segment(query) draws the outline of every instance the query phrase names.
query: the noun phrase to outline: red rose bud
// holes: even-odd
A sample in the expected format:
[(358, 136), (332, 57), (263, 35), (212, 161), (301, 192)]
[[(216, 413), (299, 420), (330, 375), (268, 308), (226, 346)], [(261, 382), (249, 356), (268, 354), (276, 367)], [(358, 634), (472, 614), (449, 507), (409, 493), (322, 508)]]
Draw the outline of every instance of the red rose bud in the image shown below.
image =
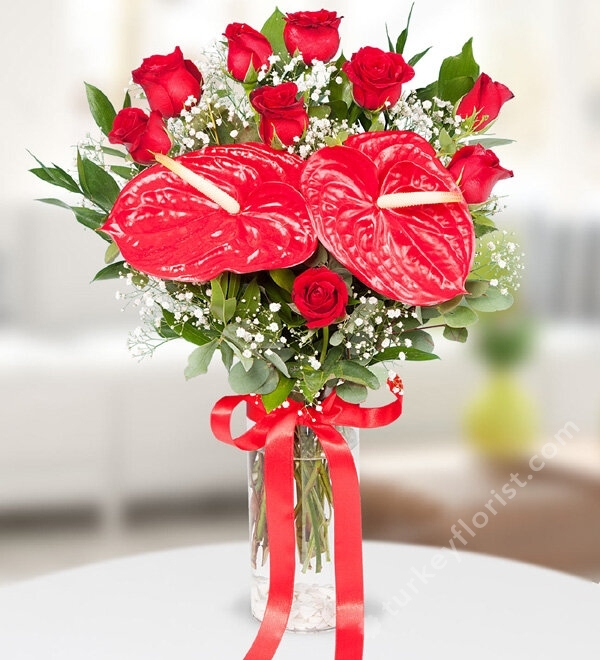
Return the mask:
[(472, 204), (484, 203), (490, 197), (492, 189), (499, 180), (513, 177), (513, 172), (500, 166), (499, 159), (493, 151), (486, 149), (481, 145), (474, 145), (461, 148), (452, 158), (447, 168), (459, 186), (467, 203)]
[(274, 52), (267, 38), (255, 29), (244, 23), (232, 23), (227, 26), (224, 35), (228, 41), (227, 69), (236, 80), (244, 82), (251, 82), (257, 78), (253, 76), (253, 80), (247, 80), (252, 67), (256, 72), (264, 65), (269, 66), (269, 58)]
[(482, 130), (497, 118), (501, 108), (505, 102), (513, 98), (514, 95), (509, 88), (502, 84), (494, 81), (486, 74), (482, 73), (476, 81), (473, 87), (462, 99), (457, 108), (457, 114), (464, 118), (468, 118), (477, 112), (477, 116), (473, 126), (474, 130)]
[(339, 26), (342, 17), (338, 17), (336, 12), (328, 11), (323, 9), (318, 11), (305, 11), (290, 13), (285, 16), (286, 22), (283, 33), (285, 45), (289, 53), (293, 55), (297, 50), (301, 53), (304, 63), (310, 65), (315, 59), (326, 63), (333, 58), (337, 52), (340, 44)]
[(402, 90), (402, 84), (412, 79), (415, 74), (414, 69), (408, 65), (400, 54), (384, 51), (374, 47), (363, 47), (353, 54), (350, 60), (344, 63), (342, 68), (353, 85), (353, 96), (356, 103), (367, 110), (378, 110), (387, 105), (394, 105), (400, 97)]
[(154, 160), (154, 153), (167, 154), (171, 147), (171, 140), (166, 130), (164, 121), (159, 112), (154, 111), (148, 116), (141, 108), (125, 108), (120, 111), (115, 118), (112, 129), (108, 135), (109, 141), (113, 144), (121, 144), (125, 146), (134, 160), (141, 164), (152, 164)]
[(132, 72), (133, 81), (142, 87), (148, 100), (151, 110), (157, 111), (164, 117), (171, 117), (179, 115), (190, 95), (198, 101), (201, 97), (203, 81), (201, 73), (191, 60), (184, 59), (180, 48), (176, 47), (173, 53), (166, 55), (155, 55), (144, 59), (141, 66)]
[(302, 316), (306, 319), (308, 328), (317, 328), (327, 326), (345, 316), (348, 299), (348, 292), (344, 280), (336, 273), (323, 266), (306, 270), (295, 279), (292, 290), (292, 301), (296, 306)]
[(288, 82), (275, 86), (262, 86), (252, 91), (250, 95), (250, 102), (260, 116), (259, 133), (264, 143), (270, 146), (278, 139), (284, 147), (294, 144), (294, 138), (302, 136), (308, 126), (308, 114), (302, 101), (297, 99), (298, 89), (296, 84), (292, 82)]

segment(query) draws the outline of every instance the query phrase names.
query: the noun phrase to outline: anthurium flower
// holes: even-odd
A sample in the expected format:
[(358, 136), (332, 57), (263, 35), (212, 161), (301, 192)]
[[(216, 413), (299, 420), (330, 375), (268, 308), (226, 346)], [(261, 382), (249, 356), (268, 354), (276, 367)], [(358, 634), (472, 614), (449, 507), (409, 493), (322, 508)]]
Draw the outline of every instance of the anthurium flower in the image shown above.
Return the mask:
[(264, 145), (246, 144), (210, 147), (178, 157), (174, 160), (237, 200), (240, 212), (234, 213), (227, 211), (167, 168), (157, 164), (145, 170), (127, 184), (121, 192), (102, 230), (113, 237), (126, 261), (137, 270), (160, 278), (183, 281), (207, 281), (226, 271), (246, 273), (267, 269), (292, 267), (308, 259), (316, 249), (317, 241), (304, 198), (290, 183), (297, 179), (296, 169), (303, 163), (299, 157), (276, 152)]
[[(338, 260), (360, 280), (375, 291), (411, 305), (434, 305), (465, 292), (464, 286), (473, 258), (475, 236), (469, 209), (451, 175), (436, 157), (433, 149), (426, 140), (411, 132), (391, 131), (378, 133), (366, 133), (350, 137), (343, 146), (324, 147), (309, 158), (301, 179), (301, 188), (309, 205), (320, 241)], [(457, 201), (442, 203), (421, 203), (403, 208), (381, 208), (383, 195), (395, 195), (399, 193), (427, 193), (425, 200), (452, 199)]]
[(468, 204), (477, 204), (484, 203), (490, 196), (494, 185), (499, 181), (513, 176), (513, 172), (502, 167), (498, 158), (493, 151), (478, 144), (464, 147), (457, 151), (448, 165), (448, 170), (458, 184)]
[(340, 45), (339, 27), (342, 17), (338, 17), (336, 12), (323, 9), (317, 11), (304, 11), (289, 13), (285, 16), (285, 23), (283, 36), (287, 51), (292, 55), (297, 51), (301, 53), (304, 63), (310, 65), (315, 59), (326, 63), (333, 58), (337, 52)]
[(491, 122), (497, 118), (500, 111), (505, 102), (513, 98), (514, 96), (510, 89), (501, 83), (492, 81), (489, 75), (482, 73), (477, 79), (473, 87), (462, 99), (457, 108), (457, 114), (464, 118), (469, 118), (476, 112), (476, 118), (473, 125), (473, 130), (480, 131), (487, 127)]

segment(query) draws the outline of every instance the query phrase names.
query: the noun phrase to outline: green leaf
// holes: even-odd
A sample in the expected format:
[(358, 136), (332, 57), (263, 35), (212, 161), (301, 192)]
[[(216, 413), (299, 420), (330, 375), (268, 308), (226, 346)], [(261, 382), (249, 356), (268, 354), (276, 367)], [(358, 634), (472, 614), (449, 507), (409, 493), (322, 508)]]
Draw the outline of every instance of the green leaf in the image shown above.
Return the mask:
[(122, 178), (127, 180), (131, 180), (136, 174), (135, 170), (129, 167), (125, 166), (111, 165), (110, 168), (112, 172), (113, 172)]
[(116, 116), (116, 112), (112, 104), (105, 94), (97, 88), (85, 82), (86, 93), (91, 114), (101, 131), (106, 135), (112, 130), (113, 123)]
[(446, 58), (442, 63), (439, 74), (438, 83), (439, 96), (443, 99), (455, 103), (473, 87), (475, 81), (479, 75), (480, 68), (474, 58), (471, 38), (464, 45), (460, 54)]
[(129, 90), (127, 90), (124, 98), (122, 107), (123, 109), (131, 107), (131, 96), (129, 92)]
[(262, 402), (267, 412), (270, 412), (279, 406), (288, 398), (294, 387), (296, 381), (280, 375), (277, 387), (270, 393), (262, 395)]
[(430, 334), (423, 330), (412, 330), (414, 331), (405, 332), (400, 335), (401, 338), (411, 340), (411, 347), (426, 352), (431, 353), (434, 349), (434, 342)]
[(106, 264), (110, 264), (120, 255), (120, 250), (117, 244), (113, 240), (107, 248), (105, 253), (104, 260)]
[(220, 320), (225, 324), (234, 316), (237, 304), (237, 300), (234, 298), (230, 298), (226, 299), (218, 277), (211, 281), (211, 294), (210, 313), (216, 318)]
[(409, 65), (413, 67), (431, 50), (431, 46), (410, 58), (408, 62)]
[(219, 342), (215, 339), (197, 348), (189, 355), (188, 364), (184, 371), (185, 378), (190, 379), (196, 376), (207, 373), (211, 360)]
[(477, 280), (469, 280), (465, 283), (465, 287), (470, 294), (466, 297), (467, 302), (482, 295), (488, 290), (489, 286), (489, 282), (485, 280)]
[(379, 381), (376, 375), (371, 372), (368, 368), (350, 360), (342, 360), (335, 365), (333, 369), (333, 373), (337, 378), (367, 386), (372, 389), (377, 389), (379, 386)]
[(279, 382), (280, 374), (278, 370), (274, 368), (269, 368), (269, 374), (267, 379), (263, 385), (256, 390), (255, 394), (266, 395), (272, 393), (277, 387)]
[(467, 342), (468, 336), (468, 329), (464, 327), (460, 328), (454, 328), (446, 326), (443, 332), (443, 337), (451, 341), (463, 343)]
[(395, 52), (395, 48), (390, 36), (388, 27), (387, 22), (385, 25), (386, 35), (388, 46), (388, 48), (390, 52)]
[(418, 99), (421, 101), (429, 100), (430, 101), (435, 97), (439, 97), (438, 85), (438, 81), (434, 82), (425, 87), (417, 89), (416, 92)]
[(77, 159), (77, 164), (79, 179), (84, 195), (95, 204), (108, 213), (111, 209), (120, 191), (118, 184), (104, 169), (88, 159), (82, 157), (78, 150)]
[(438, 305), (438, 309), (442, 314), (446, 314), (456, 308), (462, 302), (463, 298), (463, 294), (459, 294), (452, 299)]
[(283, 35), (285, 24), (285, 16), (277, 7), (261, 28), (261, 33), (267, 38), (271, 45), (275, 54), (279, 55), (284, 63), (289, 61), (290, 57), (286, 47)]
[(237, 311), (239, 316), (243, 318), (250, 318), (256, 315), (260, 306), (260, 288), (255, 278), (249, 282), (244, 291), (240, 300), (237, 304)]
[(345, 382), (336, 387), (336, 393), (341, 399), (349, 403), (359, 404), (363, 402), (367, 399), (368, 393), (367, 387), (364, 386), (357, 383), (349, 382)]
[(323, 119), (328, 118), (331, 112), (331, 107), (328, 105), (322, 104), (318, 106), (309, 106), (307, 111), (309, 117), (315, 117), (319, 119)]
[(274, 269), (269, 271), (269, 274), (273, 281), (281, 288), (289, 293), (291, 293), (295, 279), (295, 276), (292, 270), (288, 269)]
[(229, 373), (229, 384), (233, 391), (238, 394), (247, 394), (256, 393), (267, 381), (271, 373), (269, 366), (262, 360), (254, 360), (249, 370), (246, 370), (241, 362), (237, 362), (231, 369)]
[(490, 148), (507, 145), (515, 142), (515, 140), (500, 138), (482, 137), (476, 138), (474, 137), (468, 141), (467, 145), (472, 145), (479, 144), (489, 149)]
[(514, 299), (512, 295), (508, 293), (503, 295), (497, 287), (490, 287), (481, 296), (474, 298), (468, 298), (468, 303), (471, 308), (480, 312), (489, 312), (502, 311), (511, 307), (514, 302)]
[(124, 261), (120, 261), (111, 264), (100, 270), (94, 277), (92, 281), (93, 282), (105, 280), (116, 279), (127, 273), (127, 268)]
[[(96, 230), (103, 225), (107, 217), (106, 213), (102, 213), (95, 210), (82, 207), (71, 207), (71, 209), (75, 215), (78, 222), (83, 225), (91, 229)], [(100, 236), (106, 237), (108, 241), (113, 240), (105, 234), (99, 233)]]
[(275, 351), (269, 350), (271, 351), (264, 351), (263, 354), (264, 359), (271, 363), (277, 369), (281, 372), (284, 376), (289, 378), (290, 376), (287, 366), (281, 357)]
[(462, 305), (443, 315), (443, 319), (445, 324), (453, 328), (459, 328), (471, 325), (478, 321), (478, 315), (473, 310), (466, 306), (462, 306)]
[(223, 340), (219, 345), (219, 348), (221, 352), (222, 361), (227, 371), (230, 371), (232, 367), (234, 358), (234, 350), (231, 346), (227, 341)]
[(168, 326), (180, 337), (191, 343), (201, 346), (209, 343), (213, 339), (210, 335), (188, 322), (177, 321), (173, 313), (164, 309), (162, 311), (163, 317)]
[(414, 361), (427, 361), (439, 359), (439, 357), (433, 353), (420, 350), (415, 348), (399, 347), (394, 347), (392, 348), (388, 348), (376, 355), (373, 359), (373, 363), (398, 360), (401, 354), (403, 354), (405, 360)]
[(457, 149), (456, 144), (449, 134), (445, 128), (441, 128), (439, 133), (439, 137), (441, 152), (444, 155), (452, 156), (455, 154)]
[(127, 153), (124, 152), (118, 149), (113, 148), (105, 146), (101, 146), (101, 151), (105, 154), (110, 156), (119, 157), (124, 159), (127, 158)]
[(81, 190), (79, 186), (72, 176), (68, 174), (65, 170), (53, 164), (53, 167), (49, 167), (43, 164), (39, 159), (29, 152), (39, 165), (39, 167), (30, 169), (29, 171), (44, 181), (66, 189), (71, 192), (81, 194)]
[(414, 6), (414, 2), (410, 9), (407, 21), (406, 26), (399, 36), (396, 43), (395, 52), (399, 54), (403, 54), (407, 39), (412, 14)]

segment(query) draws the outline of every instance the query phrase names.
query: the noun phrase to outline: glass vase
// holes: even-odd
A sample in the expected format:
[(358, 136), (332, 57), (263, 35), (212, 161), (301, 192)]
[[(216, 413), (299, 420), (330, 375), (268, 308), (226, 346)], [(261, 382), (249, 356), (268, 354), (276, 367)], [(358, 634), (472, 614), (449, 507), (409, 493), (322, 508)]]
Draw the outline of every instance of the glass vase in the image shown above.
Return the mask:
[[(294, 439), (295, 518), (296, 536), (296, 568), (293, 603), (287, 626), (288, 631), (307, 632), (328, 630), (335, 627), (335, 594), (333, 520), (334, 515), (329, 467), (320, 443), (313, 430), (305, 426), (297, 426)], [(249, 452), (248, 467), (250, 543), (251, 566), (251, 611), (255, 618), (262, 621), (265, 611), (269, 588), (269, 545), (265, 506), (264, 485), (264, 450)], [(358, 454), (359, 444), (358, 429), (353, 427), (336, 427), (348, 443), (358, 471)]]

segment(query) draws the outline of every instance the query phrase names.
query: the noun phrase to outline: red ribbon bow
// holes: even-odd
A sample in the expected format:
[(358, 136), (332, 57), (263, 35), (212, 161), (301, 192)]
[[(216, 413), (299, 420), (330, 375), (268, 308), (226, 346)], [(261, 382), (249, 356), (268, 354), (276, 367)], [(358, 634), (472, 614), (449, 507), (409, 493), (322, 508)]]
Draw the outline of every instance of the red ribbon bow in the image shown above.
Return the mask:
[[(336, 660), (360, 660), (363, 654), (364, 634), (364, 604), (360, 491), (357, 472), (351, 452), (346, 441), (334, 426), (352, 426), (362, 428), (380, 427), (395, 421), (402, 413), (402, 389), (400, 380), (396, 378), (387, 382), (396, 399), (381, 408), (366, 408), (345, 402), (332, 391), (319, 408), (309, 407), (290, 399), (268, 414), (258, 396), (225, 396), (216, 403), (211, 414), (211, 428), (217, 439), (246, 451), (264, 450), (266, 514), (270, 551), (270, 584), (266, 611), (256, 637), (244, 660), (268, 660), (273, 658), (284, 633), (292, 606), (295, 572), (294, 477), (293, 439), (296, 425), (309, 426), (318, 437), (329, 464), (333, 497), (336, 606)], [(236, 439), (231, 436), (230, 424), (233, 411), (241, 402), (246, 402), (249, 416), (256, 424)]]

